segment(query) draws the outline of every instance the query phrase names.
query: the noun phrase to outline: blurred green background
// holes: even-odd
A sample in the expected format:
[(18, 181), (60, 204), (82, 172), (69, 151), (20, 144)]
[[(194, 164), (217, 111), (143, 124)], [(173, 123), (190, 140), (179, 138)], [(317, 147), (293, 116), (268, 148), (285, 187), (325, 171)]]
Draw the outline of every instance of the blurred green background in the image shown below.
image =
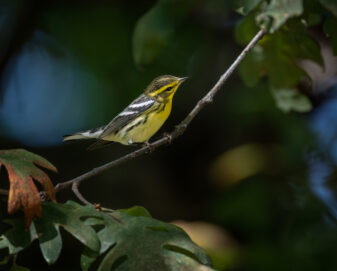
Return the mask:
[[(337, 104), (336, 91), (333, 86), (322, 95), (313, 96), (314, 109), (310, 114), (284, 113), (278, 110), (264, 80), (253, 88), (245, 87), (235, 72), (214, 101), (199, 114), (182, 137), (150, 154), (114, 168), (83, 183), (80, 190), (88, 200), (113, 209), (142, 205), (156, 218), (166, 221), (173, 221), (187, 230), (197, 242), (209, 252), (218, 270), (337, 270), (337, 226), (336, 172), (337, 154)], [(23, 148), (43, 156), (53, 163), (59, 170), (58, 174), (49, 173), (54, 183), (66, 181), (135, 149), (116, 144), (93, 152), (86, 151), (89, 141), (62, 143), (62, 135), (104, 125), (141, 93), (154, 77), (164, 74), (190, 77), (175, 95), (172, 114), (161, 130), (153, 139), (170, 130), (184, 118), (197, 102), (213, 85), (243, 48), (235, 40), (234, 30), (241, 17), (232, 10), (229, 1), (212, 0), (206, 1), (76, 1), (0, 0), (0, 11), (0, 139), (0, 149)], [(80, 243), (68, 237), (61, 256), (56, 264), (49, 267), (45, 264), (37, 247), (19, 254), (18, 263), (36, 270), (79, 270)], [(63, 191), (56, 195), (59, 202), (75, 199), (70, 191)], [(1, 187), (7, 188), (6, 172), (1, 171)]]

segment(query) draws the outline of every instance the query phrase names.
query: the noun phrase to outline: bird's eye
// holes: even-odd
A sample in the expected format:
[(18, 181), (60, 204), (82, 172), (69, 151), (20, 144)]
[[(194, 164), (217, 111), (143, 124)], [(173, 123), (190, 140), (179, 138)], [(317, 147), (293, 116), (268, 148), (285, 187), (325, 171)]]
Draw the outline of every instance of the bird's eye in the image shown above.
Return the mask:
[(172, 87), (168, 87), (168, 89), (167, 87), (165, 91), (170, 91), (174, 88)]

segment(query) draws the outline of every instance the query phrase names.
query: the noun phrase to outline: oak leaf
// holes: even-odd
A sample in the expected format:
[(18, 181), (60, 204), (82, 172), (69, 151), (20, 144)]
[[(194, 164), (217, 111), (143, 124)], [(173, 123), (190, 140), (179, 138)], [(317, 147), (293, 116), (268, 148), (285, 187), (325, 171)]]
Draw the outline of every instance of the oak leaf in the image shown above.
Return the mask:
[(42, 211), (40, 196), (38, 189), (34, 183), (33, 179), (39, 182), (51, 200), (55, 201), (55, 193), (52, 182), (46, 173), (37, 167), (38, 166), (57, 172), (56, 167), (42, 157), (22, 149), (15, 149), (11, 150), (0, 150), (0, 170), (2, 165), (7, 169), (10, 185), (8, 204), (8, 213), (11, 214), (17, 211), (22, 206), (25, 214), (26, 228), (27, 230), (35, 215), (36, 216), (41, 217)]

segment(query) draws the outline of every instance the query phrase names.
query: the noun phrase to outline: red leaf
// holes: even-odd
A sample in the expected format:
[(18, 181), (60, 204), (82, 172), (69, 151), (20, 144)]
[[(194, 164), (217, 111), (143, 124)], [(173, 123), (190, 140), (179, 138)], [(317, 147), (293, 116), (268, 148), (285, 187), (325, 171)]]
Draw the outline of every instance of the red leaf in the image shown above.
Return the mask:
[(33, 181), (33, 179), (39, 182), (51, 200), (55, 201), (55, 193), (53, 185), (47, 174), (35, 165), (49, 169), (57, 173), (57, 169), (52, 164), (42, 157), (22, 149), (16, 149), (14, 150), (4, 150), (0, 151), (0, 169), (3, 164), (7, 170), (10, 182), (10, 188), (8, 202), (8, 213), (12, 214), (18, 210), (23, 205), (26, 223), (26, 228), (27, 230), (35, 215), (36, 216), (41, 217), (42, 211), (41, 202), (39, 192)]

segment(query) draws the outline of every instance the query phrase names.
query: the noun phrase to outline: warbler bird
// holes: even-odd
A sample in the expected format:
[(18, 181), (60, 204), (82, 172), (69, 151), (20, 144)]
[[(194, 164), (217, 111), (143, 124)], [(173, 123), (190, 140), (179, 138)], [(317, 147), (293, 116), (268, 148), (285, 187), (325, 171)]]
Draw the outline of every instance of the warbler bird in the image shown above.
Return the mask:
[(171, 112), (173, 97), (178, 88), (187, 78), (185, 77), (181, 78), (169, 75), (164, 75), (154, 79), (148, 86), (143, 94), (138, 97), (119, 114), (114, 118), (105, 126), (85, 131), (75, 133), (64, 137), (64, 141), (79, 139), (89, 139), (94, 138), (98, 140), (93, 145), (89, 146), (89, 149), (94, 149), (110, 142), (117, 142), (125, 145), (129, 145), (139, 143), (145, 143), (157, 132), (167, 119)]

